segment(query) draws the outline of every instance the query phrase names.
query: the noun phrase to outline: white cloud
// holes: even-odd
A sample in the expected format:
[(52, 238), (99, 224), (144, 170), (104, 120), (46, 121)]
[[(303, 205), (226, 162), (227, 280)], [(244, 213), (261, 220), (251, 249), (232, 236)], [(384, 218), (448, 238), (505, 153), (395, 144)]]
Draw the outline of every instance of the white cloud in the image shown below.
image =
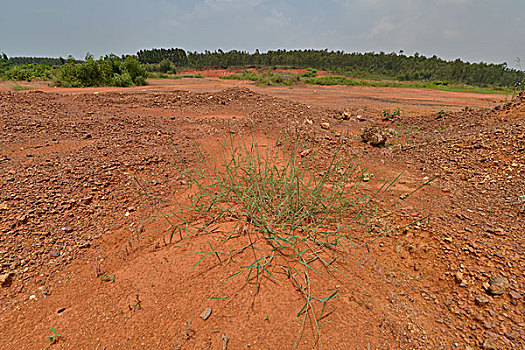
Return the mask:
[(276, 9), (271, 9), (270, 12), (263, 20), (264, 23), (267, 28), (282, 28), (287, 26), (291, 24), (292, 22), (291, 18), (290, 18), (283, 12)]
[(459, 31), (448, 29), (444, 29), (442, 32), (442, 36), (446, 39), (454, 40), (457, 39), (461, 38), (461, 34)]
[(360, 37), (366, 39), (372, 39), (386, 35), (389, 35), (396, 27), (392, 20), (391, 16), (385, 16), (376, 23), (368, 30), (362, 33), (361, 33)]
[(263, 3), (265, 0), (206, 0), (199, 2), (195, 7), (196, 12), (210, 11), (214, 12), (235, 11), (239, 11), (253, 8)]

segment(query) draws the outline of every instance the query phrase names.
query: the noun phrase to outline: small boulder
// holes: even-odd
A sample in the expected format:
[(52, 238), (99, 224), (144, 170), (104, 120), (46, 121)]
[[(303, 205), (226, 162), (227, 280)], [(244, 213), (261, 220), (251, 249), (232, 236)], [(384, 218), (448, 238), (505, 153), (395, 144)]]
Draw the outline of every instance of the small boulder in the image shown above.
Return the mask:
[(387, 140), (387, 133), (379, 128), (377, 127), (369, 127), (364, 130), (361, 136), (363, 141), (364, 142), (377, 147), (385, 145), (385, 144)]
[(504, 294), (509, 287), (510, 285), (508, 279), (502, 276), (500, 276), (490, 277), (488, 291), (491, 294), (496, 295), (500, 295)]

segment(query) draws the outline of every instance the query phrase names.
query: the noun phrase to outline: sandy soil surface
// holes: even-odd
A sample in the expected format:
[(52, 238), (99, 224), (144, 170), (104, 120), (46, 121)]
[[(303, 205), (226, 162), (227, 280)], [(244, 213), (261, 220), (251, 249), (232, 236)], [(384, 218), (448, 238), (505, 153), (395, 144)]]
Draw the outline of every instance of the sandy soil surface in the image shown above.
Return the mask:
[[(60, 89), (40, 85), (38, 90), (14, 92), (4, 85), (0, 92), (0, 276), (0, 341), (6, 349), (313, 349), (523, 349), (525, 342), (525, 271), (524, 248), (525, 98), (521, 96), (504, 105), (501, 96), (442, 92), (430, 90), (300, 86), (292, 88), (260, 87), (247, 83), (210, 79), (155, 80), (147, 87), (123, 89), (108, 88)], [(255, 275), (229, 279), (264, 252), (237, 253), (229, 260), (205, 254), (210, 248), (231, 253), (239, 242), (251, 246), (250, 225), (227, 217), (209, 230), (186, 237), (173, 230), (178, 208), (195, 192), (186, 171), (199, 168), (198, 145), (213, 156), (220, 153), (220, 144), (231, 136), (257, 140), (259, 147), (273, 148), (290, 134), (299, 135), (303, 159), (325, 164), (340, 146), (347, 162), (357, 162), (368, 175), (363, 193), (372, 194), (400, 176), (376, 201), (381, 213), (371, 223), (370, 232), (376, 236), (355, 262), (333, 260), (346, 277), (334, 278), (318, 259), (310, 261), (316, 272), (310, 271), (311, 293), (323, 298), (339, 291), (324, 307), (320, 300), (312, 302), (312, 311), (304, 318), (305, 294), (298, 286), (303, 275), (286, 274), (283, 261), (277, 259), (259, 285)], [(382, 148), (362, 142), (362, 131), (370, 128), (388, 139)], [(383, 108), (401, 108), (401, 115), (384, 119)], [(56, 343), (50, 343), (51, 326), (61, 335)], [(236, 240), (224, 239), (236, 231)], [(209, 307), (212, 315), (201, 314)]]

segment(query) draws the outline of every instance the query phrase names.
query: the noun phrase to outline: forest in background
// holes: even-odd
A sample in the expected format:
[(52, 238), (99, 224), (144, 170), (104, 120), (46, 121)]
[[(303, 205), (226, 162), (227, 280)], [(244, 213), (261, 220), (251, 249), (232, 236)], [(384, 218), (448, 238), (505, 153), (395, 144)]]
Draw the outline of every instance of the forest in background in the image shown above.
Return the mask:
[(225, 69), (234, 67), (251, 68), (312, 68), (331, 71), (339, 74), (366, 79), (384, 79), (406, 81), (446, 81), (484, 87), (492, 86), (511, 87), (516, 87), (525, 80), (525, 72), (515, 69), (509, 68), (507, 64), (470, 63), (457, 59), (453, 61), (447, 61), (436, 56), (426, 57), (417, 53), (412, 56), (394, 53), (346, 53), (342, 51), (314, 50), (278, 50), (261, 53), (257, 50), (253, 53), (234, 50), (226, 52), (222, 51), (186, 52), (182, 49), (175, 48), (171, 49), (160, 49), (140, 50), (137, 54), (139, 61), (145, 64), (151, 64), (172, 63), (175, 68), (183, 67), (192, 69), (219, 68)]
[[(163, 49), (141, 49), (134, 55), (124, 55), (120, 57), (109, 55), (99, 59), (103, 61), (110, 57), (113, 62), (118, 58), (123, 62), (130, 57), (136, 58), (148, 72), (174, 73), (182, 69), (231, 68), (311, 68), (330, 71), (334, 74), (364, 79), (424, 82), (443, 84), (463, 84), (482, 87), (501, 87), (522, 90), (525, 79), (525, 71), (511, 68), (505, 63), (498, 64), (486, 63), (471, 63), (460, 60), (447, 61), (436, 56), (426, 57), (417, 53), (411, 56), (400, 53), (348, 53), (341, 51), (315, 50), (272, 50), (262, 53), (257, 50), (253, 53), (234, 50), (225, 52), (219, 49), (215, 51), (193, 52), (178, 48)], [(81, 64), (94, 59), (88, 54), (85, 60), (75, 60), (71, 56), (67, 59), (61, 58), (31, 57), (10, 57), (3, 53), (0, 57), (0, 77), (6, 80), (29, 80), (33, 78), (53, 79), (53, 73), (67, 65)]]

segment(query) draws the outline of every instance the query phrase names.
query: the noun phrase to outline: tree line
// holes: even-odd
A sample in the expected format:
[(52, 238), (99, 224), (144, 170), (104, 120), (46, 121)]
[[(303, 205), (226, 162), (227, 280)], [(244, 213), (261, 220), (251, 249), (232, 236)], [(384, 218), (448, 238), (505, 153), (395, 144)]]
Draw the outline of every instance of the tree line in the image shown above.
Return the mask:
[(442, 81), (481, 86), (497, 86), (514, 87), (522, 83), (525, 79), (525, 72), (511, 68), (505, 63), (498, 64), (486, 63), (473, 63), (465, 62), (460, 59), (448, 61), (435, 56), (427, 57), (416, 53), (410, 57), (401, 53), (370, 52), (366, 53), (347, 53), (343, 51), (313, 50), (271, 50), (261, 54), (258, 49), (253, 53), (235, 50), (225, 52), (221, 50), (198, 52), (187, 52), (179, 47), (170, 49), (161, 49), (141, 50), (136, 54), (140, 62), (150, 64), (168, 61), (178, 68), (204, 69), (208, 68), (257, 67), (268, 67), (311, 68), (321, 69), (362, 78), (389, 79), (408, 81)]
[(13, 57), (7, 58), (7, 55), (3, 54), (5, 55), (4, 59), (7, 59), (10, 64), (15, 65), (36, 64), (40, 64), (52, 66), (59, 66), (65, 63), (67, 60), (61, 57), (60, 58), (38, 57)]
[[(316, 50), (272, 50), (262, 53), (257, 50), (253, 53), (235, 50), (225, 52), (221, 50), (198, 52), (188, 52), (180, 48), (141, 49), (134, 56), (150, 71), (173, 72), (177, 69), (232, 68), (313, 68), (331, 71), (338, 74), (367, 79), (413, 81), (465, 84), (484, 87), (494, 86), (499, 87), (522, 88), (525, 80), (525, 71), (510, 68), (506, 63), (497, 64), (465, 62), (459, 59), (448, 61), (435, 56), (429, 57), (416, 53), (410, 57), (401, 53), (372, 52), (364, 53), (349, 53), (342, 51)], [(70, 56), (67, 60), (63, 58), (33, 57), (8, 57), (4, 52), (0, 57), (0, 71), (12, 70), (17, 66), (31, 65), (60, 66), (72, 60), (78, 63), (83, 62)], [(125, 55), (119, 58), (123, 61), (129, 56)], [(22, 71), (15, 68), (15, 72)]]

